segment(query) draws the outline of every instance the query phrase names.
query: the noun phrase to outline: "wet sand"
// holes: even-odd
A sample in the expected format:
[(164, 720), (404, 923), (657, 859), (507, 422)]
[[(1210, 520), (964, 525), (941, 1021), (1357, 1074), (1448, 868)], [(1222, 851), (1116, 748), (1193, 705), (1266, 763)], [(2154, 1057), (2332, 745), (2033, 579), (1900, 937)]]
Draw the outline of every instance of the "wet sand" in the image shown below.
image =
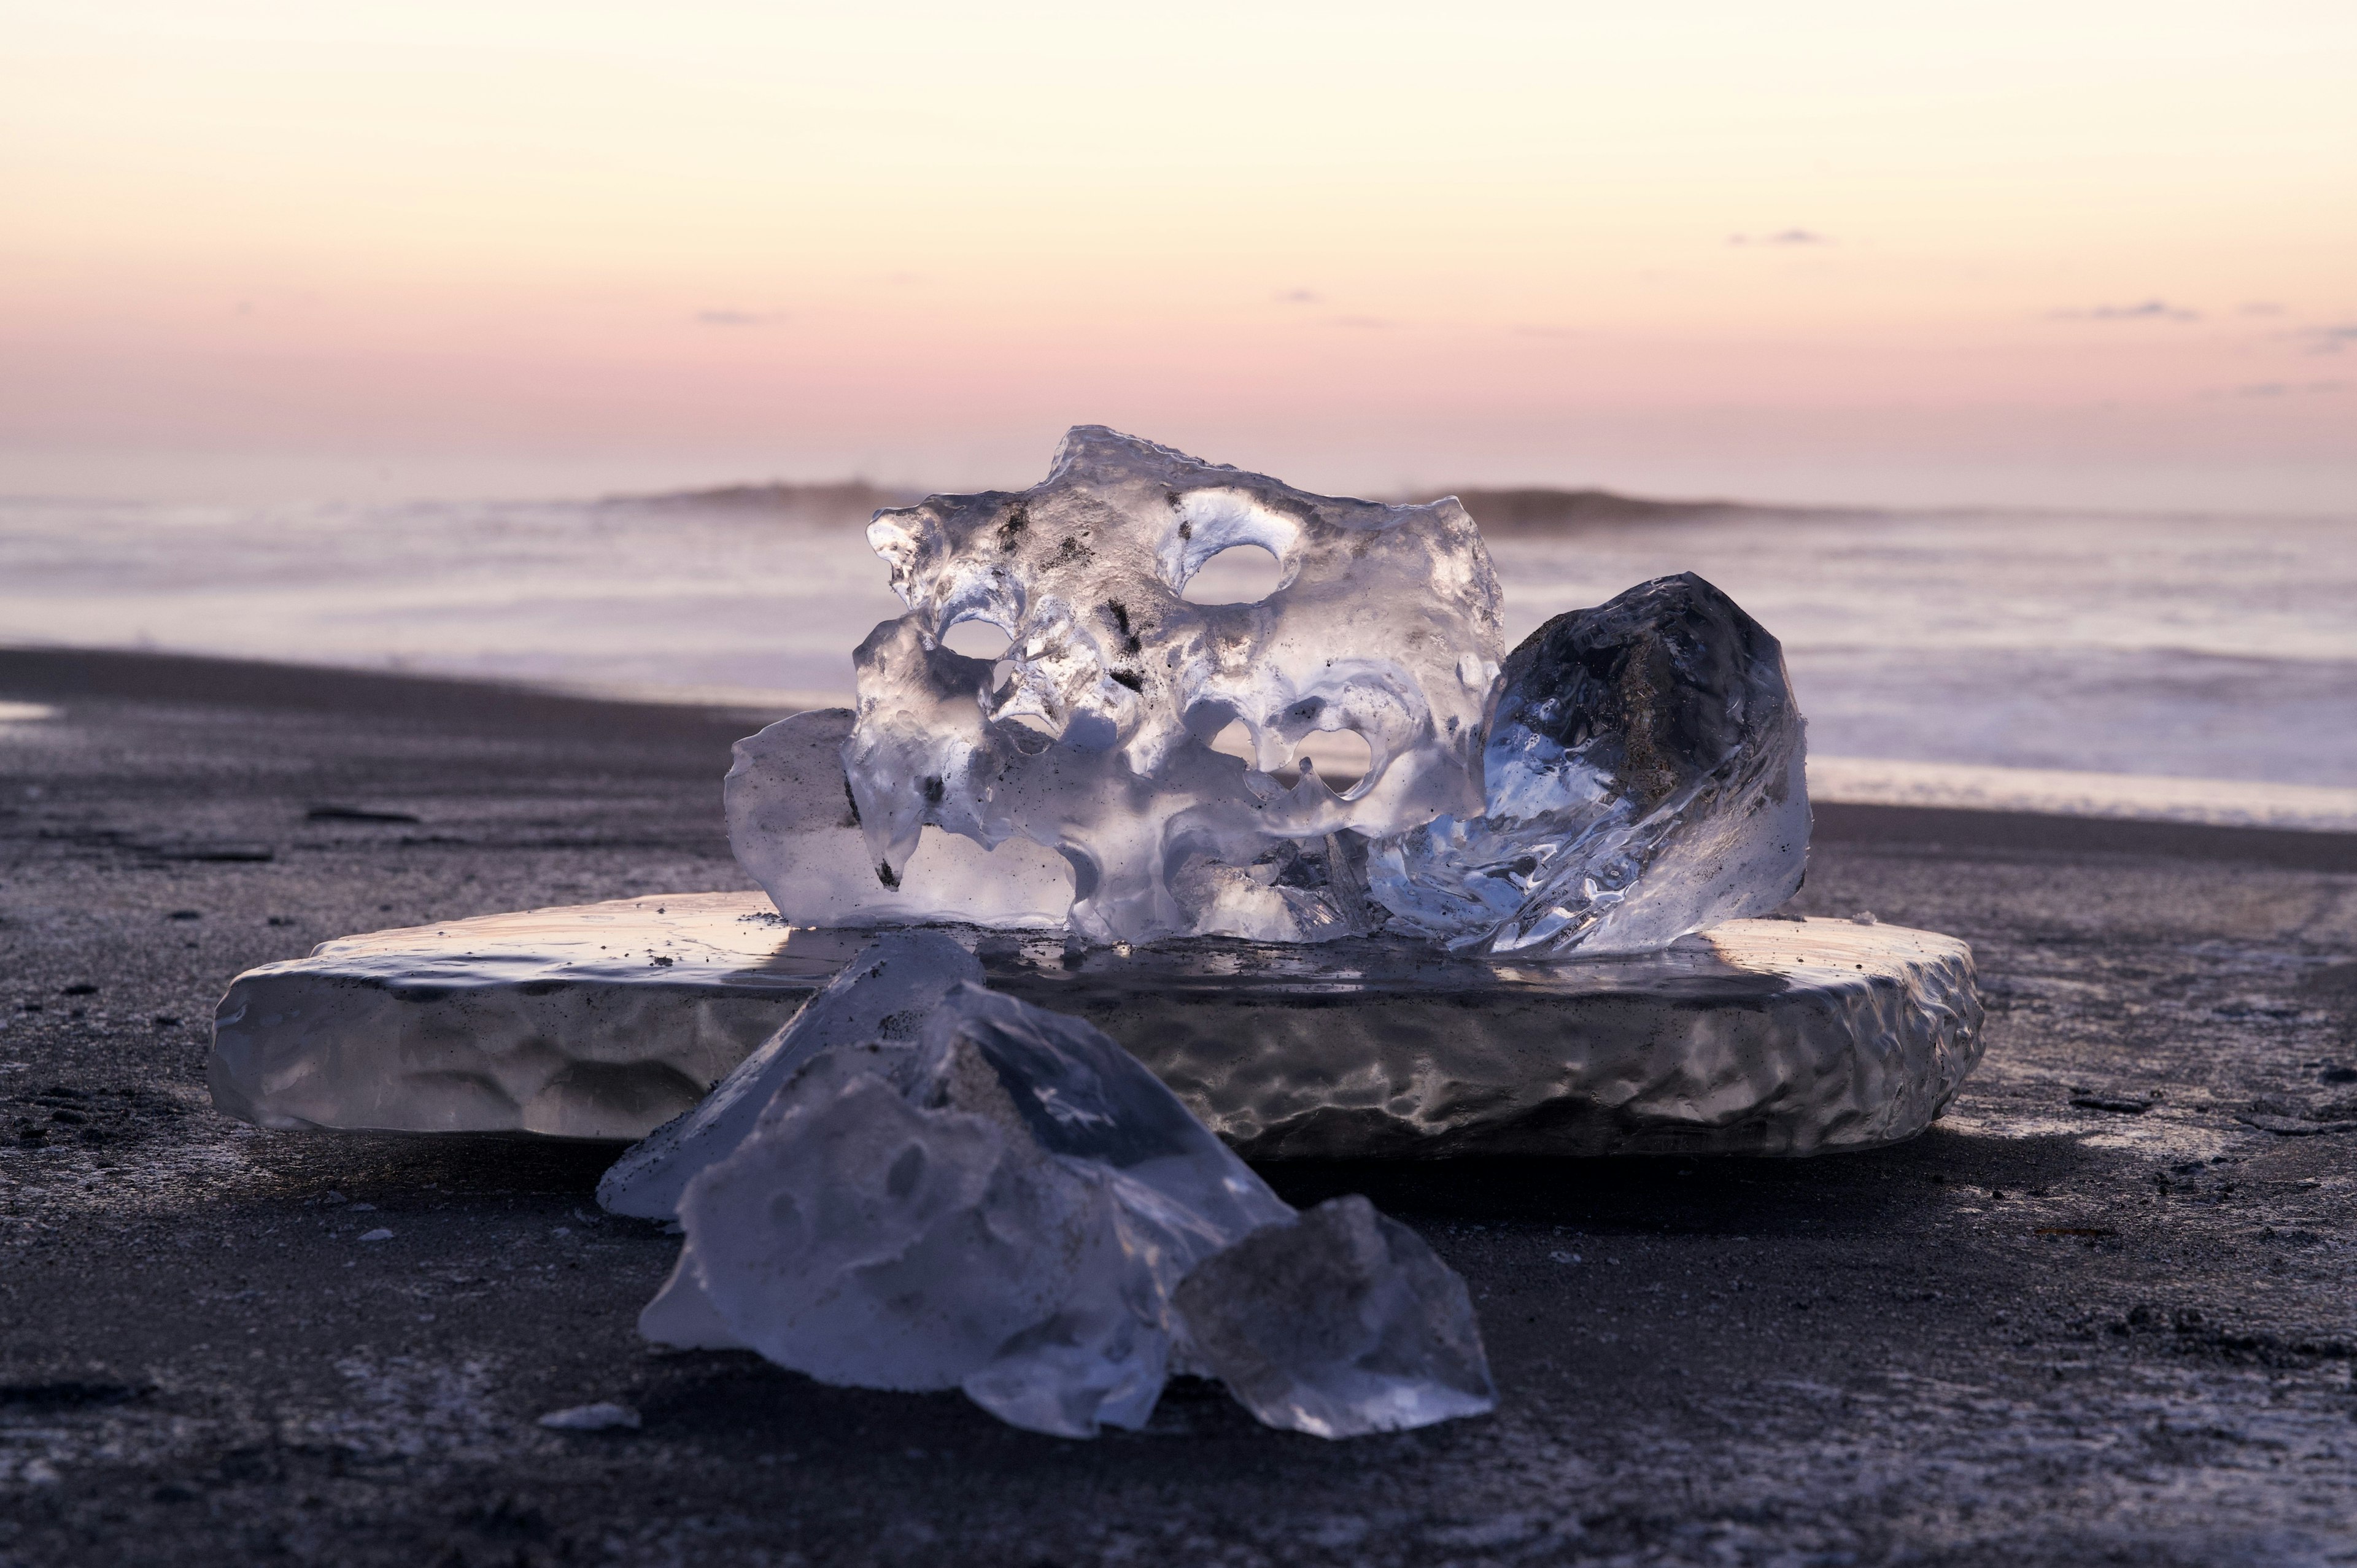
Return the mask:
[[(1175, 1383), (1147, 1432), (1071, 1444), (1006, 1429), (957, 1398), (826, 1389), (745, 1356), (654, 1352), (631, 1326), (677, 1247), (655, 1227), (600, 1218), (590, 1195), (608, 1152), (527, 1144), (259, 1133), (211, 1112), (201, 1079), (210, 1009), (232, 973), (356, 929), (657, 891), (743, 887), (717, 815), (728, 744), (764, 715), (601, 703), (447, 682), (138, 655), (0, 651), (0, 700), (54, 705), (57, 716), (0, 729), (0, 1564), (737, 1563), (2329, 1563), (2357, 1556), (2357, 837), (1862, 807), (1824, 807), (1803, 908), (1952, 930), (1974, 942), (1991, 1010), (1985, 1063), (1937, 1127), (1899, 1149), (1801, 1163), (1674, 1161), (1266, 1167), (1295, 1202), (1356, 1189), (1418, 1230), (1470, 1283), (1504, 1400), (1493, 1417), (1341, 1445), (1261, 1430), (1214, 1389)], [(571, 1435), (536, 1427), (538, 1413), (600, 1399), (639, 1408), (640, 1432)]]

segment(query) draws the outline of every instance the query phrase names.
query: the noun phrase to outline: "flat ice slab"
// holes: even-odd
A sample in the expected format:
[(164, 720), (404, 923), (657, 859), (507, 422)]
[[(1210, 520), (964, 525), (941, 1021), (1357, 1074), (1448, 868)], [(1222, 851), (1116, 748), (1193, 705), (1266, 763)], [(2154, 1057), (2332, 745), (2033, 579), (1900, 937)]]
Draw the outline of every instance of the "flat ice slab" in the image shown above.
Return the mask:
[[(1982, 1014), (1968, 947), (1957, 939), (1897, 927), (1815, 918), (1736, 920), (1642, 956), (1521, 962), (1458, 958), (1420, 944), (1354, 940), (1308, 947), (1210, 939), (1067, 954), (1060, 937), (965, 929), (993, 988), (1096, 1025), (1147, 1066), (1211, 1128), (1249, 1159), (1661, 1153), (1798, 1155), (1885, 1145), (1923, 1130), (1977, 1062)], [(348, 938), (238, 977), (220, 1006), (209, 1076), (217, 1107), (264, 1127), (637, 1139), (689, 1109), (875, 935), (786, 926), (759, 893), (674, 895), (490, 917)]]

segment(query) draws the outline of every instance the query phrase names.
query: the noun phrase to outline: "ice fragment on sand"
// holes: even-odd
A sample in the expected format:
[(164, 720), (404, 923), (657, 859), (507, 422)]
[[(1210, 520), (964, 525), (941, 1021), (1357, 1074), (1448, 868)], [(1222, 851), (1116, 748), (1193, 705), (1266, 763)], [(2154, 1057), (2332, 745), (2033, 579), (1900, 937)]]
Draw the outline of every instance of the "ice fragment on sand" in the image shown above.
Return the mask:
[[(916, 1040), (848, 1040), (832, 1029), (824, 1045), (772, 1058), (778, 1087), (748, 1135), (688, 1181), (677, 1209), (687, 1238), (673, 1277), (640, 1317), (641, 1332), (663, 1344), (744, 1348), (831, 1383), (909, 1390), (956, 1388), (1012, 1424), (1070, 1436), (1145, 1423), (1171, 1369), (1218, 1369), (1185, 1350), (1193, 1335), (1172, 1296), (1195, 1268), (1270, 1225), (1291, 1224), (1297, 1216), (1135, 1060), (1087, 1024), (961, 983), (934, 1009)], [(1394, 1247), (1405, 1283), (1375, 1268), (1362, 1286), (1299, 1297), (1296, 1312), (1345, 1311), (1373, 1322), (1407, 1301), (1458, 1318), (1424, 1326), (1426, 1337), (1480, 1351), (1469, 1305), (1424, 1281), (1410, 1250)], [(1335, 1434), (1372, 1429), (1305, 1401), (1306, 1418), (1274, 1398), (1253, 1406), (1266, 1422)], [(1388, 1424), (1419, 1424), (1476, 1409), (1444, 1389), (1415, 1402), (1395, 1396)], [(1196, 1293), (1208, 1312), (1222, 1310), (1231, 1286)], [(856, 981), (839, 997), (838, 1015), (856, 1003)], [(1322, 1387), (1320, 1369), (1303, 1368), (1300, 1380)]]
[(1168, 1371), (1167, 1297), (1193, 1262), (1289, 1210), (1148, 1073), (1089, 1026), (963, 984), (930, 1017), (920, 1044), (850, 1043), (807, 1058), (787, 1079), (737, 1150), (689, 1182), (678, 1209), (687, 1235), (677, 1273), (641, 1320), (651, 1337), (700, 1309), (738, 1343), (828, 1382), (899, 1389), (959, 1388), (1017, 1425), (1075, 1435), (1145, 1421)]
[(1489, 716), (1482, 758), (1486, 814), (1467, 821), (1447, 815), (1378, 843), (1367, 862), (1371, 893), (1405, 927), (1468, 950), (1634, 952), (1659, 950), (1683, 934), (1779, 908), (1800, 887), (1811, 822), (1805, 789), (1803, 729), (1776, 640), (1710, 583), (1688, 573), (1642, 584), (1598, 607), (1557, 616), (1507, 657)]
[(1175, 1301), (1195, 1352), (1265, 1423), (1333, 1438), (1416, 1426), (1491, 1410), (1495, 1398), (1466, 1286), (1413, 1231), (1382, 1215), (1362, 1197), (1332, 1199), (1285, 1223), (1265, 1227), (1201, 1263), (1180, 1284)]
[[(924, 873), (928, 825), (987, 847), (1028, 841), (1071, 865), (1070, 929), (1093, 943), (1211, 932), (1278, 940), (1318, 940), (1365, 929), (1363, 841), (1480, 805), (1474, 770), (1478, 725), (1500, 650), (1498, 585), (1476, 528), (1455, 499), (1403, 507), (1320, 497), (1097, 426), (1069, 432), (1044, 482), (1025, 492), (943, 497), (877, 515), (868, 532), (909, 614), (877, 628), (857, 651), (858, 710), (842, 755), (876, 886), (900, 892)], [(1281, 585), (1258, 604), (1206, 606), (1182, 598), (1189, 579), (1213, 555), (1236, 545), (1264, 548), (1280, 563)], [(1282, 780), (1307, 736), (1347, 729), (1370, 747), (1365, 776), (1332, 789), (1311, 768)], [(941, 639), (968, 619), (997, 626), (1012, 641), (997, 661), (960, 656)], [(1250, 736), (1251, 766), (1210, 746), (1233, 722)], [(766, 761), (748, 753), (737, 791), (751, 800)], [(850, 904), (863, 920), (891, 901), (865, 891)], [(1004, 914), (977, 901), (958, 918), (1005, 924)], [(926, 918), (931, 897), (908, 893), (908, 919)], [(841, 923), (830, 907), (788, 916)]]
[(954, 940), (935, 930), (883, 935), (720, 1082), (704, 1101), (630, 1148), (600, 1179), (597, 1200), (608, 1211), (658, 1220), (672, 1219), (689, 1179), (704, 1167), (730, 1155), (749, 1133), (779, 1089), (814, 1056), (835, 1046), (878, 1041), (894, 1044), (913, 1043), (919, 1026), (954, 985), (984, 978), (979, 962)]

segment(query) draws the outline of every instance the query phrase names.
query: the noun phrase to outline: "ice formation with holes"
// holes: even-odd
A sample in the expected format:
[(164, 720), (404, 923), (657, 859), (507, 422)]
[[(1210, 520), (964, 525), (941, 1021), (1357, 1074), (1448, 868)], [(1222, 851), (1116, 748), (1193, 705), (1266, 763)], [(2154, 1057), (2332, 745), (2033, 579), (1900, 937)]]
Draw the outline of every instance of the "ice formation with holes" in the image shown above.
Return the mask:
[(1709, 582), (1686, 573), (1639, 585), (1601, 607), (1566, 613), (1544, 624), (1506, 659), (1486, 728), (1482, 761), (1487, 812), (1469, 822), (1447, 816), (1378, 843), (1371, 862), (1372, 893), (1400, 926), (1469, 951), (1641, 952), (1661, 949), (1685, 933), (1778, 908), (1802, 884), (1811, 824), (1805, 784), (1803, 729), (1776, 640)]
[[(909, 612), (878, 627), (856, 651), (857, 716), (843, 751), (853, 804), (879, 884), (907, 884), (929, 824), (993, 848), (1017, 839), (1055, 850), (1071, 868), (1070, 929), (1092, 943), (1211, 932), (1275, 940), (1314, 940), (1365, 929), (1364, 843), (1447, 814), (1479, 811), (1478, 731), (1501, 651), (1498, 584), (1476, 527), (1455, 499), (1405, 507), (1320, 497), (1096, 426), (1069, 433), (1045, 481), (1024, 492), (945, 497), (878, 514), (867, 532)], [(1280, 585), (1258, 604), (1200, 605), (1181, 596), (1190, 578), (1212, 556), (1239, 545), (1264, 548), (1280, 564)], [(1313, 732), (1353, 731), (1370, 748), (1365, 776), (1332, 789), (1311, 769), (1282, 779)], [(952, 627), (975, 619), (1010, 637), (1003, 660), (967, 659), (942, 642)], [(1209, 744), (1234, 721), (1251, 736), (1252, 765)]]
[[(1701, 578), (1669, 577), (1548, 623), (1500, 667), (1499, 587), (1476, 526), (1455, 499), (1406, 507), (1321, 497), (1103, 428), (1070, 431), (1045, 481), (1023, 492), (942, 497), (877, 515), (867, 532), (908, 613), (878, 626), (856, 650), (857, 708), (798, 714), (740, 744), (726, 790), (732, 843), (789, 921), (849, 927), (945, 921), (1064, 929), (1088, 945), (1211, 934), (1290, 943), (1388, 931), (1469, 951), (1645, 951), (1717, 921), (1774, 909), (1797, 887), (1809, 835), (1801, 728), (1775, 639)], [(1252, 604), (1193, 604), (1188, 582), (1222, 550), (1265, 549), (1280, 567), (1276, 588)], [(1340, 731), (1367, 746), (1363, 775), (1329, 781), (1299, 753)], [(987, 623), (1010, 639), (997, 660), (961, 655), (944, 639), (964, 622)], [(1212, 745), (1232, 725), (1249, 736), (1249, 762)]]
[(856, 960), (782, 1032), (712, 1114), (624, 1159), (600, 1197), (629, 1213), (651, 1212), (669, 1190), (686, 1239), (674, 1273), (640, 1319), (649, 1338), (683, 1348), (745, 1348), (827, 1382), (901, 1390), (957, 1389), (1012, 1424), (1071, 1437), (1144, 1423), (1173, 1370), (1220, 1377), (1264, 1423), (1332, 1437), (1412, 1427), (1491, 1409), (1495, 1398), (1466, 1286), (1416, 1237), (1351, 1197), (1297, 1214), (1213, 1136), (1158, 1079), (1093, 1026), (972, 984), (973, 960), (938, 933), (887, 938)]

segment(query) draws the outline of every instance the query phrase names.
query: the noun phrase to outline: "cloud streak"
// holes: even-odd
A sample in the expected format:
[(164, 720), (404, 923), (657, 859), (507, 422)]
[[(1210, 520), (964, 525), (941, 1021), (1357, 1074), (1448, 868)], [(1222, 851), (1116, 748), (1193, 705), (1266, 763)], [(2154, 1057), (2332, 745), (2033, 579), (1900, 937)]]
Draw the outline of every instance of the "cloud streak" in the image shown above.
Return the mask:
[(2339, 379), (2299, 382), (2266, 381), (2212, 390), (2201, 394), (2207, 399), (2273, 399), (2308, 395), (2330, 394), (2348, 391), (2352, 383)]
[(759, 312), (731, 308), (708, 308), (695, 312), (693, 319), (699, 325), (714, 327), (737, 328), (764, 325), (785, 319), (787, 312)]
[(2081, 308), (2057, 310), (2050, 314), (2053, 319), (2108, 322), (2146, 321), (2190, 322), (2201, 319), (2200, 311), (2176, 306), (2158, 297), (2126, 305), (2109, 305)]
[(1799, 247), (1829, 245), (1834, 242), (1827, 236), (1803, 228), (1792, 228), (1757, 237), (1740, 233), (1730, 235), (1726, 242), (1731, 246), (1750, 246)]

